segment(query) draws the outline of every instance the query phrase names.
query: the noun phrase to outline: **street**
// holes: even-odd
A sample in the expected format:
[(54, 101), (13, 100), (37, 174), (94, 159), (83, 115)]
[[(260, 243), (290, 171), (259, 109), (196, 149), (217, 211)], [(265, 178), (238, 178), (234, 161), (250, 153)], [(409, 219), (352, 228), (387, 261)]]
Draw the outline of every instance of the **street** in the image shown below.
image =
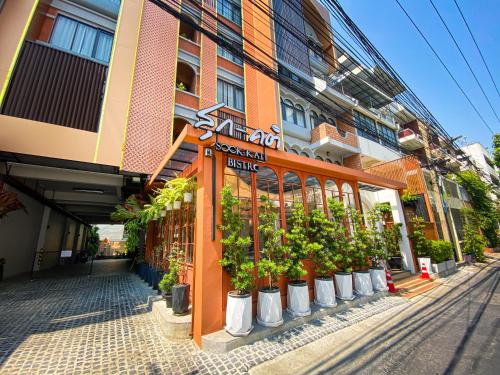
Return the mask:
[(500, 367), (500, 351), (499, 342), (500, 314), (499, 261), (485, 265), (485, 264), (468, 267), (450, 278), (440, 287), (422, 297), (414, 303), (397, 307), (288, 353), (252, 369), (250, 374), (280, 374), (331, 373), (352, 374), (356, 373), (379, 374), (497, 374)]

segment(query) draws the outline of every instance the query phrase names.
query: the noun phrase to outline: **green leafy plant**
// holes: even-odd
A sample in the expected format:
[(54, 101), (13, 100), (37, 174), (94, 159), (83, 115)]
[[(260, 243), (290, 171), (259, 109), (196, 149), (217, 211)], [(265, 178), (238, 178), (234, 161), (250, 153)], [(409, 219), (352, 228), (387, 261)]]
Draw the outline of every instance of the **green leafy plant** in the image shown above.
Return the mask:
[(98, 227), (94, 226), (92, 226), (89, 230), (87, 238), (87, 244), (86, 248), (89, 253), (92, 257), (96, 255), (99, 249), (100, 242), (98, 230)]
[(388, 256), (393, 257), (397, 257), (401, 256), (400, 247), (400, 242), (402, 239), (402, 232), (401, 234), (402, 223), (395, 223), (392, 225), (386, 226), (383, 231), (383, 236)]
[(466, 222), (463, 229), (463, 236), (462, 249), (464, 254), (473, 255), (475, 256), (476, 260), (481, 262), (485, 260), (484, 249), (487, 245), (487, 241), (485, 237), (481, 232), (481, 223), (482, 219), (479, 213), (473, 210), (469, 209), (462, 209), (462, 215)]
[(496, 168), (500, 168), (500, 134), (498, 133), (493, 135), (493, 154)]
[(188, 90), (187, 89), (186, 85), (182, 82), (177, 82), (176, 86), (177, 88), (178, 89), (184, 91)]
[(173, 244), (172, 249), (169, 258), (169, 269), (167, 273), (163, 277), (161, 281), (159, 282), (158, 287), (160, 290), (166, 294), (170, 294), (173, 286), (178, 283), (179, 265), (179, 261), (177, 253), (177, 247)]
[(327, 249), (330, 254), (327, 255), (328, 259), (334, 264), (327, 264), (327, 268), (332, 270), (328, 272), (339, 270), (343, 272), (352, 272), (352, 266), (354, 261), (353, 256), (353, 247), (352, 240), (348, 235), (345, 225), (348, 215), (345, 207), (343, 203), (333, 198), (328, 198), (327, 203), (330, 215), (331, 227), (328, 238), (325, 240), (328, 242)]
[(420, 197), (416, 194), (407, 189), (406, 188), (403, 192), (403, 193), (401, 196), (401, 201), (404, 203), (411, 203), (416, 202), (419, 198)]
[(470, 197), (473, 208), (481, 218), (480, 224), (480, 228), (492, 247), (496, 246), (499, 241), (497, 231), (499, 224), (500, 215), (496, 205), (491, 196), (491, 186), (482, 181), (478, 175), (474, 172), (469, 170), (458, 173), (456, 177), (457, 182), (464, 187)]
[(318, 276), (323, 278), (330, 277), (337, 267), (336, 265), (337, 255), (334, 250), (335, 244), (335, 222), (329, 220), (324, 213), (324, 212), (318, 209), (314, 209), (309, 216), (308, 221), (308, 233), (311, 243), (312, 258), (315, 265), (315, 271)]
[(244, 223), (241, 219), (239, 208), (240, 201), (236, 198), (232, 196), (231, 190), (229, 186), (225, 186), (222, 190), (221, 195), (222, 217), (222, 223), (219, 227), (223, 234), (223, 238), (221, 242), (223, 246), (223, 257), (219, 262), (224, 269), (229, 273), (233, 285), (239, 294), (245, 294), (253, 287), (253, 275), (254, 265), (248, 256), (248, 250), (252, 243), (250, 236), (241, 237), (240, 233), (244, 230)]
[(424, 230), (425, 226), (421, 217), (413, 217), (410, 222), (412, 223), (413, 229), (412, 233), (408, 235), (409, 239), (412, 240), (414, 252), (417, 257), (426, 257), (430, 256), (430, 247), (429, 240), (426, 239)]
[(268, 197), (264, 195), (260, 197), (261, 205), (259, 215), (259, 221), (260, 223), (258, 227), (260, 239), (262, 243), (261, 257), (257, 265), (258, 273), (259, 277), (263, 277), (267, 278), (268, 284), (268, 289), (273, 289), (279, 278), (279, 276), (285, 272), (287, 268), (287, 261), (285, 257), (286, 248), (282, 243), (283, 229), (278, 228), (278, 213), (276, 213), (272, 202)]
[(369, 256), (371, 252), (370, 248), (371, 244), (370, 232), (363, 226), (363, 220), (361, 215), (358, 210), (354, 207), (349, 207), (349, 214), (352, 225), (351, 227), (352, 229), (350, 236), (352, 251), (353, 264), (362, 269), (368, 266), (368, 262)]
[(376, 205), (367, 212), (367, 222), (366, 235), (368, 239), (368, 254), (372, 262), (372, 265), (379, 266), (384, 266), (383, 261), (388, 258), (386, 246), (383, 235), (382, 224), (382, 213), (380, 209), (380, 205)]
[(430, 250), (430, 255), (432, 263), (437, 264), (449, 260), (453, 258), (453, 247), (451, 242), (442, 240), (429, 240)]
[(385, 202), (381, 203), (377, 203), (375, 206), (376, 208), (380, 213), (384, 215), (391, 214), (392, 212), (392, 208), (390, 204), (391, 203)]
[(289, 221), (290, 228), (287, 228), (286, 239), (287, 237), (287, 245), (288, 265), (286, 275), (291, 281), (297, 281), (307, 274), (302, 261), (308, 257), (312, 249), (307, 233), (306, 226), (306, 217), (304, 211), (304, 206), (300, 203), (295, 203), (292, 209), (292, 212)]

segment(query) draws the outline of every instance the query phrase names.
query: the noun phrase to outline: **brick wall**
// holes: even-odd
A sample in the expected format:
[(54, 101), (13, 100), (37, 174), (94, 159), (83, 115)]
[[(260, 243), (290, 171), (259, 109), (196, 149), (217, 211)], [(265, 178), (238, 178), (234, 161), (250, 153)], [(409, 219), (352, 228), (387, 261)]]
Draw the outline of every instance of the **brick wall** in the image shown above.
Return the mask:
[(345, 131), (345, 136), (340, 134), (336, 127), (331, 125), (327, 123), (322, 123), (311, 131), (311, 144), (316, 142), (323, 138), (328, 137), (344, 144), (349, 145), (353, 147), (358, 147), (359, 145), (357, 136), (353, 133), (342, 129), (340, 129)]
[(346, 167), (359, 170), (362, 170), (361, 156), (358, 154), (344, 158), (343, 161), (343, 165)]
[(146, 0), (144, 7), (140, 30), (129, 115), (124, 148), (123, 165), (123, 170), (131, 172), (152, 173), (168, 151), (171, 141), (171, 131), (173, 120), (173, 108), (175, 97), (175, 83), (178, 29), (178, 20)]

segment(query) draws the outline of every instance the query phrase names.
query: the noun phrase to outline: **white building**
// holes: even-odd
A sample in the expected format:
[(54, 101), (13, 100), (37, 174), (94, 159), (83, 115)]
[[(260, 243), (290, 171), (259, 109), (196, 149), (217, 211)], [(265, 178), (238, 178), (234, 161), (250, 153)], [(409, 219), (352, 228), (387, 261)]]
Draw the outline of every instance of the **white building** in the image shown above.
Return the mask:
[(486, 183), (494, 185), (494, 189), (500, 189), (500, 181), (499, 177), (498, 172), (495, 166), (492, 155), (489, 152), (482, 144), (478, 143), (472, 143), (461, 148), (479, 170), (480, 176)]

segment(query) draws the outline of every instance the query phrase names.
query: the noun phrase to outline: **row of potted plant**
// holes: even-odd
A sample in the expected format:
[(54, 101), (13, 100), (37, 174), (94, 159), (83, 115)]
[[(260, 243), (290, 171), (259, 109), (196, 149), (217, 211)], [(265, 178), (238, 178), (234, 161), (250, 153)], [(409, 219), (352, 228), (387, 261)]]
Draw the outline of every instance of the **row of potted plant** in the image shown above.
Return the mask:
[[(307, 273), (303, 263), (305, 259), (311, 258), (315, 265), (314, 302), (321, 307), (332, 307), (336, 305), (336, 298), (348, 300), (354, 299), (353, 284), (355, 293), (359, 295), (372, 295), (375, 290), (388, 290), (383, 263), (387, 256), (387, 236), (380, 224), (383, 214), (381, 206), (376, 206), (368, 212), (366, 227), (359, 212), (353, 208), (346, 208), (343, 203), (332, 199), (328, 200), (329, 218), (322, 211), (315, 209), (306, 217), (303, 204), (295, 204), (288, 219), (286, 235), (280, 227), (275, 205), (264, 195), (260, 200), (259, 224), (258, 228), (262, 246), (260, 258), (256, 265), (257, 273), (260, 278), (266, 281), (266, 286), (259, 290), (257, 306), (257, 323), (264, 326), (273, 327), (283, 324), (281, 297), (277, 284), (281, 276), (288, 278), (287, 293), (287, 310), (293, 317), (306, 316), (311, 313), (307, 282), (302, 279)], [(240, 237), (244, 225), (239, 216), (239, 200), (233, 196), (229, 187), (222, 189), (222, 224), (219, 228), (223, 233), (223, 256), (220, 263), (229, 274), (235, 290), (228, 294), (226, 314), (226, 331), (235, 336), (248, 335), (252, 330), (252, 301), (250, 292), (254, 284), (254, 263), (248, 258), (248, 250), (252, 243), (250, 237)], [(350, 224), (351, 234), (346, 228), (346, 224)], [(374, 266), (368, 270), (370, 263)]]

